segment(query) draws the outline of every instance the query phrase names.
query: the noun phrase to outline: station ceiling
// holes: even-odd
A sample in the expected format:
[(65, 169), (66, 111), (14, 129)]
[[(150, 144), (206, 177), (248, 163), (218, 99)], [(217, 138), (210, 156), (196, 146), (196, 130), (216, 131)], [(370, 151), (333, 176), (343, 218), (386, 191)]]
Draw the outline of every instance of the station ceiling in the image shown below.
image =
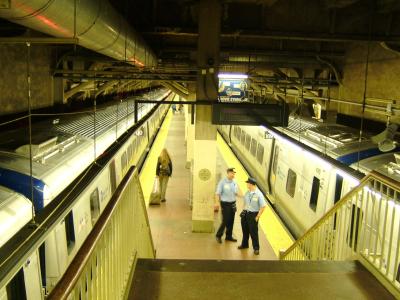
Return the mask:
[[(342, 83), (344, 61), (348, 49), (356, 44), (380, 43), (382, 47), (396, 51), (400, 48), (397, 44), (400, 40), (400, 1), (392, 0), (245, 0), (221, 1), (222, 8), (220, 46), (220, 69), (224, 71), (243, 72), (252, 75), (252, 88), (257, 89), (266, 87), (272, 90), (276, 88), (276, 83), (293, 83), (294, 90), (298, 90), (299, 78), (307, 79), (308, 93), (312, 95), (326, 94), (326, 85), (338, 85)], [(199, 1), (179, 0), (155, 0), (151, 1), (129, 0), (112, 1), (114, 6), (145, 39), (156, 53), (159, 60), (160, 72), (171, 73), (179, 73), (183, 82), (193, 80), (190, 75), (196, 74), (197, 68), (198, 9)]]
[[(400, 37), (400, 2), (395, 0), (295, 0), (246, 0), (222, 1), (221, 32), (221, 65), (249, 65), (272, 70), (285, 67), (296, 68), (312, 67), (317, 68), (326, 64), (323, 60), (340, 63), (340, 59), (344, 54), (349, 43), (375, 41), (389, 43), (398, 42)], [(176, 0), (155, 0), (151, 1), (127, 0), (112, 1), (115, 7), (146, 40), (156, 52), (162, 63), (171, 63), (183, 62), (189, 65), (195, 64), (197, 45), (198, 1)]]
[[(292, 84), (295, 90), (299, 83), (299, 79), (306, 79), (311, 95), (319, 95), (326, 85), (340, 85), (343, 74), (343, 62), (348, 48), (355, 44), (379, 43), (384, 47), (398, 51), (400, 38), (400, 1), (394, 0), (229, 0), (220, 2), (222, 6), (220, 48), (220, 69), (224, 71), (241, 72), (251, 75), (253, 89), (267, 88), (274, 89), (279, 83)], [(187, 92), (186, 82), (195, 81), (198, 70), (197, 64), (198, 12), (199, 0), (109, 0), (111, 4), (144, 39), (154, 51), (158, 59), (158, 65), (156, 69), (137, 68), (127, 64), (110, 62), (104, 57), (93, 52), (80, 52), (79, 59), (84, 58), (86, 67), (95, 65), (99, 67), (88, 67), (78, 74), (75, 70), (66, 68), (54, 70), (54, 74), (68, 79), (80, 77), (81, 80), (88, 80), (96, 73), (96, 79), (105, 81), (127, 79), (145, 81), (159, 81), (170, 87)], [(0, 36), (11, 36), (25, 30), (21, 27), (1, 20), (0, 25)], [(72, 56), (67, 54), (62, 57), (66, 62), (78, 59), (75, 52)]]

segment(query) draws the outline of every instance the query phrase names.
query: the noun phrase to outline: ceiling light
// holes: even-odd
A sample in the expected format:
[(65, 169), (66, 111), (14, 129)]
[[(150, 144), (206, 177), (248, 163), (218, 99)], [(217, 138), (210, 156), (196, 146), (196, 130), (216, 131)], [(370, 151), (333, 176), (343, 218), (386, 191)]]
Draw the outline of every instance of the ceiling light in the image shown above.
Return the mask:
[(248, 77), (248, 75), (244, 74), (239, 74), (226, 73), (222, 73), (218, 74), (218, 76), (220, 79), (247, 79)]

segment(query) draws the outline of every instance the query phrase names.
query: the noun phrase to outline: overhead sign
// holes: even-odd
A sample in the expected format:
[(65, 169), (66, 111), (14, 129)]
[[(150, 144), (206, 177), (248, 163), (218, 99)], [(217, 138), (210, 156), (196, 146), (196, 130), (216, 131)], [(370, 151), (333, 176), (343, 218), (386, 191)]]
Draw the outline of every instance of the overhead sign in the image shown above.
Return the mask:
[(245, 100), (246, 96), (246, 93), (245, 93), (248, 88), (248, 83), (246, 79), (230, 78), (219, 78), (219, 86), (218, 90), (219, 96), (219, 100), (222, 102), (237, 102)]
[(286, 103), (266, 104), (238, 103), (216, 103), (212, 105), (212, 123), (220, 125), (263, 125), (287, 127), (288, 125), (289, 108)]

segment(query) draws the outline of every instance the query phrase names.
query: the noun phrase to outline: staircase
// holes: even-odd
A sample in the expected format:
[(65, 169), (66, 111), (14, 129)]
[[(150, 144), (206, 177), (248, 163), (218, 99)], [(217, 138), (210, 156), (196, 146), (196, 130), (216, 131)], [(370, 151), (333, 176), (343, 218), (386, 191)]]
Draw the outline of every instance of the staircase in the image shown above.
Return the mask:
[(138, 300), (143, 299), (177, 300), (182, 299), (273, 299), (281, 300), (300, 299), (393, 299), (393, 297), (362, 264), (356, 261), (335, 262), (329, 261), (322, 262), (310, 261), (227, 261), (205, 260), (164, 260), (138, 259), (128, 299)]

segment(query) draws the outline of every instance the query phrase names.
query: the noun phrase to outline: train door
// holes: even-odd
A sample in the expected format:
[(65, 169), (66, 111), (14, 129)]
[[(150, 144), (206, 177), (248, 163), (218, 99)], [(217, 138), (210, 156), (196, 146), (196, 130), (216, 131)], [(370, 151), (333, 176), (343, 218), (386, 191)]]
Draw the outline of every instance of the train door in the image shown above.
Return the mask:
[[(265, 176), (266, 174), (265, 180), (266, 184), (267, 182), (268, 194), (272, 194), (271, 177), (272, 167), (273, 155), (275, 144), (275, 139), (271, 139), (271, 143), (269, 146), (269, 143), (265, 143), (265, 145), (267, 148), (267, 150), (265, 152), (269, 154), (269, 157), (264, 159), (265, 163), (263, 166), (264, 167), (265, 165), (265, 172), (266, 170)], [(261, 146), (261, 144), (258, 145)], [(258, 147), (257, 150), (258, 152)]]
[(27, 260), (24, 265), (11, 280), (6, 286), (5, 288), (0, 290), (0, 299), (8, 300), (19, 299), (23, 300), (38, 299), (43, 299), (41, 279), (38, 256), (38, 254), (36, 250)]
[(269, 180), (271, 191), (271, 195), (272, 195), (274, 199), (276, 199), (275, 186), (276, 178), (277, 174), (277, 170), (279, 157), (280, 147), (275, 142), (273, 147), (270, 148), (273, 149), (273, 153), (271, 156), (270, 164), (272, 167), (271, 166), (271, 171), (269, 172), (270, 176), (269, 175)]

